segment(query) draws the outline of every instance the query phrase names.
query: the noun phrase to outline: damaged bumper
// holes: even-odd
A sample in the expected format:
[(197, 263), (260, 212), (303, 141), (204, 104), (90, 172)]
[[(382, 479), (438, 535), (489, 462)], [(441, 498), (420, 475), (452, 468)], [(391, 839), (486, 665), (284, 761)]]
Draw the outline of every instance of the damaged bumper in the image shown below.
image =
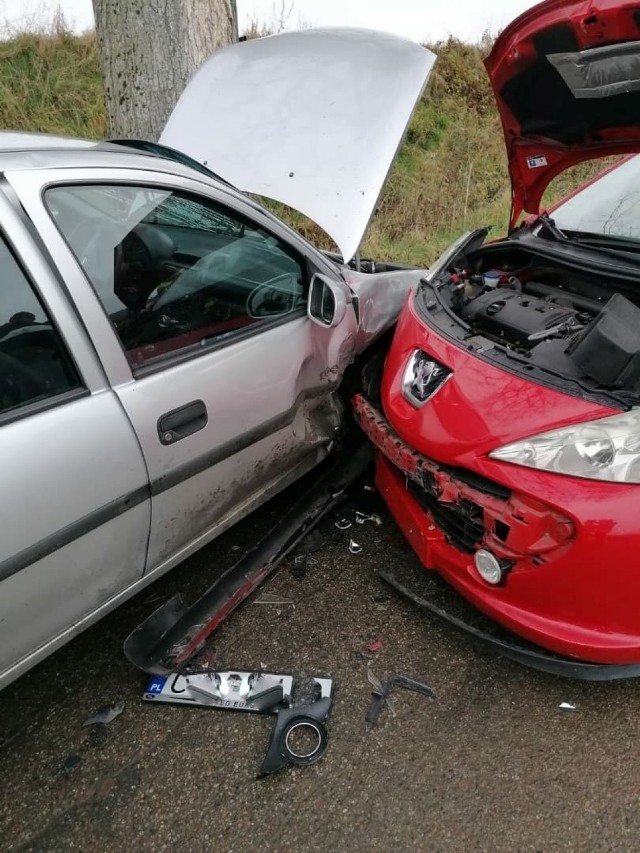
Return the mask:
[(472, 472), (440, 465), (415, 451), (402, 441), (383, 417), (363, 396), (357, 396), (354, 402), (355, 413), (359, 424), (374, 444), (395, 467), (406, 476), (406, 489), (435, 523), (427, 526), (427, 533), (435, 534), (428, 538), (450, 542), (462, 553), (473, 554), (480, 547), (488, 548), (501, 559), (509, 562), (525, 558), (536, 559), (541, 555), (567, 546), (575, 536), (575, 529), (571, 519), (528, 497), (512, 493), (509, 489)]
[[(604, 505), (611, 493), (603, 493), (603, 504), (593, 507), (590, 519), (558, 508), (568, 506), (573, 493), (580, 502), (580, 482), (563, 494), (560, 479), (555, 477), (555, 494), (549, 489), (538, 493), (554, 495), (554, 507), (528, 493), (495, 481), (471, 470), (443, 465), (414, 450), (399, 436), (379, 411), (360, 394), (353, 401), (355, 417), (377, 449), (376, 483), (397, 523), (426, 568), (436, 570), (454, 589), (486, 615), (519, 636), (569, 660), (614, 665), (610, 678), (638, 675), (627, 665), (640, 663), (640, 625), (635, 617), (635, 593), (640, 594), (640, 584), (631, 562), (602, 565), (608, 554), (602, 543)], [(509, 569), (499, 586), (487, 585), (476, 569), (473, 556), (481, 548), (489, 550)], [(630, 552), (635, 533), (621, 529), (611, 535), (609, 554)]]

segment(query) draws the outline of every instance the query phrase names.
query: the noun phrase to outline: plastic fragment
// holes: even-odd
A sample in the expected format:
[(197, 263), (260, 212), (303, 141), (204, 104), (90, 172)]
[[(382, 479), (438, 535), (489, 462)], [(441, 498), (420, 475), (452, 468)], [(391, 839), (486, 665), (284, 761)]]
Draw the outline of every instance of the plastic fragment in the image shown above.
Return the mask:
[(82, 726), (107, 725), (123, 713), (126, 704), (122, 701), (120, 701), (111, 706), (105, 706), (101, 708), (92, 716), (87, 719)]
[(356, 510), (356, 523), (362, 525), (366, 523), (366, 522), (370, 522), (379, 527), (382, 523), (382, 519), (378, 515), (372, 514), (370, 515)]
[(382, 683), (373, 672), (369, 666), (367, 669), (367, 679), (369, 683), (373, 688), (374, 696), (382, 697), (386, 692), (385, 703), (390, 713), (395, 717), (396, 715), (395, 707), (396, 699), (394, 696), (389, 695)]
[(283, 598), (273, 593), (264, 593), (261, 597), (255, 600), (253, 604), (260, 605), (285, 606), (290, 606), (295, 609), (295, 604), (292, 600)]
[(560, 709), (565, 710), (577, 710), (577, 706), (567, 702), (562, 702), (559, 706)]
[(293, 558), (293, 563), (291, 567), (291, 571), (294, 577), (299, 581), (305, 580), (308, 574), (308, 569), (312, 562), (312, 558), (307, 554), (298, 554)]
[(381, 651), (383, 647), (383, 644), (381, 640), (376, 640), (368, 645), (367, 650), (370, 653), (376, 653)]
[(363, 546), (359, 544), (352, 539), (351, 538), (349, 546), (349, 551), (353, 554), (358, 554), (362, 552)]
[(335, 522), (335, 527), (340, 530), (345, 530), (349, 529), (352, 525), (351, 521), (346, 518), (342, 518)]
[(430, 698), (435, 698), (435, 694), (432, 688), (428, 685), (413, 678), (403, 675), (398, 675), (390, 679), (381, 686), (381, 690), (376, 690), (374, 694), (375, 699), (367, 714), (366, 719), (371, 725), (376, 725), (383, 709), (386, 704), (395, 716), (395, 712), (391, 703), (391, 692), (393, 688), (401, 688), (419, 693)]
[(382, 683), (368, 666), (367, 671), (367, 679), (372, 687), (374, 688), (375, 692), (381, 695), (383, 691), (383, 687)]

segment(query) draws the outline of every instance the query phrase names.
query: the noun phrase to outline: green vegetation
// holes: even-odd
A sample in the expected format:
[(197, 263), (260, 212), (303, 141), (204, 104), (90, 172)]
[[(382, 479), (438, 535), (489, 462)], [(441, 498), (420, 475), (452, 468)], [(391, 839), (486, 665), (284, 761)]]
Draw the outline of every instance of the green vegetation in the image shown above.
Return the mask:
[(58, 23), (48, 33), (22, 33), (0, 43), (0, 126), (4, 129), (34, 131), (99, 138), (106, 135), (106, 124), (102, 77), (97, 43), (94, 33), (74, 37), (62, 23)]
[[(482, 60), (492, 45), (489, 37), (479, 45), (469, 45), (453, 39), (430, 46), (439, 58), (426, 94), (419, 105), (363, 250), (365, 255), (426, 266), (463, 230), (487, 224), (495, 226), (494, 236), (502, 234), (507, 226), (510, 204), (510, 194), (502, 132)], [(94, 33), (74, 37), (60, 21), (47, 33), (17, 34), (0, 44), (0, 128), (47, 132), (101, 138), (106, 132), (99, 54)], [(556, 198), (599, 169), (591, 164), (578, 169), (555, 186)], [(306, 236), (328, 247), (327, 239), (312, 223), (289, 211), (284, 213)]]

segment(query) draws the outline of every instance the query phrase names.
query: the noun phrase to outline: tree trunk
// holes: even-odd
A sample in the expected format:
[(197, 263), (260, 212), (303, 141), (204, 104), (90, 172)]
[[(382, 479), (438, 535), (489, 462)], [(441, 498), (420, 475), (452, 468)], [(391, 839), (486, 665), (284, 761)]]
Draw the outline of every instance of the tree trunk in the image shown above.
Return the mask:
[(105, 96), (110, 136), (157, 140), (169, 116), (188, 80), (208, 55), (216, 49), (237, 40), (237, 23), (236, 0), (93, 0), (97, 34), (101, 50), (105, 84)]

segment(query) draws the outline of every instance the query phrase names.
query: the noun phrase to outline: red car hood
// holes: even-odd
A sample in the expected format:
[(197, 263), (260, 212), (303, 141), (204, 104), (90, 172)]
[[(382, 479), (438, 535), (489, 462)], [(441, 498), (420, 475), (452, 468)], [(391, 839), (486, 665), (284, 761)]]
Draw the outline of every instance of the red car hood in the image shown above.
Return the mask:
[(504, 130), (512, 185), (512, 229), (523, 211), (533, 215), (539, 213), (542, 195), (552, 179), (567, 168), (582, 161), (613, 154), (640, 151), (640, 0), (545, 0), (516, 19), (501, 33), (485, 63), (495, 94)]

